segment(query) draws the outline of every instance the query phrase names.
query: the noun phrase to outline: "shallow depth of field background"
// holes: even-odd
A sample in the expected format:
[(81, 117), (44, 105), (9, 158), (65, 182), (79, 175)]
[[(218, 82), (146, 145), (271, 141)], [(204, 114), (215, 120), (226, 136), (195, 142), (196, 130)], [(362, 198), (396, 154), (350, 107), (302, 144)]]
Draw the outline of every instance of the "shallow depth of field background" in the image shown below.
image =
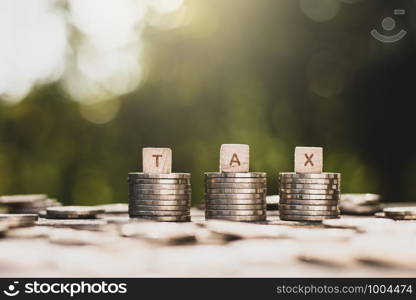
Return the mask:
[[(127, 172), (141, 170), (140, 148), (147, 146), (171, 147), (173, 151), (173, 168), (175, 172), (192, 172), (193, 204), (203, 199), (203, 172), (218, 170), (219, 149), (222, 143), (248, 143), (251, 148), (251, 171), (267, 171), (269, 180), (269, 194), (277, 194), (276, 183), (278, 171), (293, 171), (294, 146), (324, 146), (324, 170), (342, 173), (343, 192), (380, 192), (387, 201), (415, 201), (416, 193), (412, 183), (416, 180), (416, 158), (413, 147), (415, 74), (416, 6), (414, 1), (352, 0), (94, 0), (41, 0), (34, 2), (19, 0), (1, 0), (0, 8), (0, 194), (25, 193), (46, 193), (68, 204), (95, 204), (127, 201)], [(383, 44), (370, 36), (370, 30), (376, 27), (382, 34), (381, 19), (391, 15), (397, 22), (394, 33), (404, 28), (408, 33), (404, 39), (394, 44)], [(406, 9), (406, 16), (392, 16), (395, 8)]]

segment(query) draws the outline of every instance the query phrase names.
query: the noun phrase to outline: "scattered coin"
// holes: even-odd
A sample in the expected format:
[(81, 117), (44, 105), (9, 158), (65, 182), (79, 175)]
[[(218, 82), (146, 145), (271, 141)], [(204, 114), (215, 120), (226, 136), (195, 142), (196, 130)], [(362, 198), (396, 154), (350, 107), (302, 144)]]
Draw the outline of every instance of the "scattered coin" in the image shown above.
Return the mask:
[(88, 218), (95, 218), (97, 214), (104, 213), (104, 210), (96, 207), (80, 206), (64, 206), (60, 207), (51, 207), (46, 209), (48, 219), (49, 218), (58, 218), (67, 219)]

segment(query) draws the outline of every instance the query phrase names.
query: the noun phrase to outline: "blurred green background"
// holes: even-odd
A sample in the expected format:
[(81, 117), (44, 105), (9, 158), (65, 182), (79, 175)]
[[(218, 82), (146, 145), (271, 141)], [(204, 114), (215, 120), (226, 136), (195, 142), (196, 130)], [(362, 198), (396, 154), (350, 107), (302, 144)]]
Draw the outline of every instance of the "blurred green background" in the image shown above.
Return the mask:
[[(19, 99), (10, 101), (6, 94), (0, 95), (0, 150), (0, 194), (27, 193), (46, 193), (68, 204), (95, 204), (127, 201), (127, 172), (141, 170), (141, 148), (150, 146), (171, 147), (173, 151), (173, 171), (192, 173), (193, 203), (200, 203), (203, 197), (203, 172), (218, 170), (219, 151), (221, 143), (245, 143), (251, 146), (251, 170), (268, 172), (269, 194), (277, 194), (277, 174), (281, 171), (293, 171), (294, 146), (324, 146), (324, 171), (342, 173), (342, 192), (381, 192), (387, 201), (412, 201), (415, 195), (411, 182), (416, 178), (416, 160), (412, 158), (412, 147), (397, 136), (397, 132), (409, 137), (413, 126), (410, 112), (400, 102), (413, 96), (411, 79), (404, 82), (397, 79), (411, 74), (414, 64), (414, 49), (411, 19), (414, 1), (401, 1), (274, 0), (186, 0), (173, 10), (162, 14), (150, 9), (140, 29), (140, 79), (130, 91), (94, 97), (94, 93), (85, 97), (77, 95), (78, 87), (66, 88), (64, 76), (45, 84), (34, 84), (32, 90)], [(407, 8), (407, 16), (397, 18), (397, 27), (405, 27), (409, 34), (404, 40), (393, 44), (383, 44), (370, 37), (371, 28), (380, 28), (382, 18), (391, 14), (394, 8)], [(75, 50), (83, 33), (72, 28), (68, 46)], [(72, 8), (67, 4), (59, 8), (64, 11)], [(396, 103), (389, 107), (383, 103)]]

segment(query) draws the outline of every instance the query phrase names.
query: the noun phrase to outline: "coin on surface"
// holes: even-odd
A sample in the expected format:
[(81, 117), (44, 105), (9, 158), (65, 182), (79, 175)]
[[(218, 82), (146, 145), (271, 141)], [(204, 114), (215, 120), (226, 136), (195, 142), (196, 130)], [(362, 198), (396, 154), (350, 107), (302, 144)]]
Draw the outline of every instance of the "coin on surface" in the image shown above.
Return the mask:
[(406, 207), (392, 207), (384, 208), (383, 211), (386, 215), (387, 216), (416, 216), (416, 206), (410, 206)]
[(91, 206), (63, 206), (59, 207), (50, 207), (46, 209), (48, 219), (49, 218), (62, 218), (66, 219), (83, 218), (92, 218), (96, 216), (97, 214), (104, 213), (103, 209)]
[(45, 200), (47, 199), (47, 195), (43, 194), (24, 194), (20, 195), (6, 195), (0, 196), (0, 203), (4, 204), (23, 203), (29, 203), (38, 201)]

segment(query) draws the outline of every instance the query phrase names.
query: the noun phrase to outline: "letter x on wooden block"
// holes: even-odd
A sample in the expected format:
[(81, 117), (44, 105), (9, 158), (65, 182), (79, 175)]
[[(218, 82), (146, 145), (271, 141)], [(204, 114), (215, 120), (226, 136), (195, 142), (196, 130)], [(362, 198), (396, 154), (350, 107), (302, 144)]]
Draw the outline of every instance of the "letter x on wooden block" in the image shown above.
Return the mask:
[(142, 148), (143, 169), (143, 173), (154, 174), (167, 174), (172, 172), (172, 152), (170, 148)]
[(222, 144), (220, 151), (220, 172), (249, 172), (249, 145), (241, 144)]
[(323, 170), (323, 148), (319, 147), (295, 147), (295, 172), (300, 173), (321, 173)]

